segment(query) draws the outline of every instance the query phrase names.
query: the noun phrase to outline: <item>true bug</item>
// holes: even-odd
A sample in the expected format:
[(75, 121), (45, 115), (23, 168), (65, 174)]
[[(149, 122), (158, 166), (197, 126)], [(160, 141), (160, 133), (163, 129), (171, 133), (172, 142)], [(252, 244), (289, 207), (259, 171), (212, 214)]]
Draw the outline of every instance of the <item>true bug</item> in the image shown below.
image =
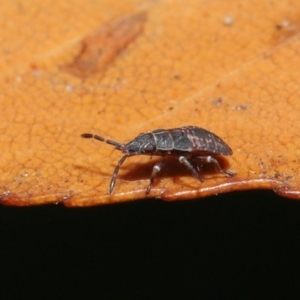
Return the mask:
[(109, 189), (110, 194), (113, 192), (118, 172), (120, 167), (124, 162), (127, 157), (138, 155), (162, 156), (162, 160), (155, 165), (152, 172), (149, 185), (146, 190), (146, 194), (148, 195), (153, 184), (155, 176), (166, 163), (166, 157), (171, 156), (178, 157), (179, 162), (183, 163), (199, 181), (204, 182), (199, 173), (199, 166), (196, 170), (189, 160), (194, 159), (200, 160), (201, 166), (206, 163), (212, 163), (219, 172), (232, 176), (235, 174), (229, 170), (223, 170), (214, 156), (219, 155), (223, 155), (227, 156), (232, 155), (232, 150), (222, 139), (210, 131), (194, 126), (184, 126), (184, 127), (169, 129), (159, 129), (146, 133), (142, 133), (126, 144), (122, 144), (116, 141), (104, 139), (103, 137), (89, 133), (82, 134), (81, 137), (86, 138), (93, 138), (113, 146), (118, 150), (126, 154), (120, 159), (114, 170)]

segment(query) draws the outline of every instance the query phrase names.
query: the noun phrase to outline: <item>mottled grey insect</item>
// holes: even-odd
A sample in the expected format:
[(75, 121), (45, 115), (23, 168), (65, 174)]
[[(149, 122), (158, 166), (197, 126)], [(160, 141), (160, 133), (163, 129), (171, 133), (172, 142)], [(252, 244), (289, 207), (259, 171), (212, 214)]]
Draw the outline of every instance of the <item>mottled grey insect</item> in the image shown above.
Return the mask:
[[(223, 170), (214, 156), (221, 155), (227, 156), (232, 155), (232, 150), (223, 140), (213, 133), (207, 130), (193, 126), (186, 126), (184, 127), (169, 129), (159, 129), (146, 133), (142, 133), (128, 143), (124, 144), (111, 140), (104, 139), (103, 137), (89, 133), (85, 133), (81, 135), (84, 138), (93, 138), (111, 145), (125, 154), (119, 161), (113, 173), (109, 188), (110, 195), (115, 187), (115, 183), (119, 169), (127, 157), (138, 155), (162, 156), (162, 160), (155, 165), (152, 172), (149, 185), (145, 191), (148, 196), (152, 186), (156, 175), (166, 163), (166, 157), (170, 156), (177, 157), (179, 161), (185, 165), (199, 181), (204, 182), (199, 174), (200, 168), (207, 163), (212, 163), (218, 172), (233, 176), (233, 172), (229, 170)], [(189, 160), (196, 159), (200, 161), (200, 166), (194, 167)]]

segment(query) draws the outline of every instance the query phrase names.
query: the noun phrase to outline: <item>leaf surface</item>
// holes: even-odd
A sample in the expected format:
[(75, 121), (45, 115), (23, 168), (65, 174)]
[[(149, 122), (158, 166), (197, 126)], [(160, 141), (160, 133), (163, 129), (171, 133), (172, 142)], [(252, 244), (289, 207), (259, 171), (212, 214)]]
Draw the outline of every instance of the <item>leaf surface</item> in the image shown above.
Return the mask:
[(208, 165), (202, 171), (204, 182), (200, 184), (177, 160), (170, 160), (156, 179), (149, 197), (157, 197), (167, 200), (187, 199), (236, 190), (263, 188), (272, 189), (282, 195), (298, 199), (300, 183), (299, 170), (300, 141), (299, 137), (300, 119), (300, 42), (299, 35), (300, 5), (299, 1), (196, 1), (146, 1), (70, 1), (66, 2), (34, 1), (20, 3), (4, 0), (0, 5), (2, 14), (0, 30), (0, 72), (1, 134), (0, 185), (1, 203), (9, 205), (27, 205), (63, 202), (67, 206), (84, 206), (125, 201), (144, 198), (152, 170), (159, 157), (139, 156), (128, 158), (121, 167), (113, 194), (109, 196), (108, 187), (113, 171), (122, 154), (111, 146), (95, 140), (81, 139), (80, 134), (90, 132), (125, 144), (141, 133), (161, 128), (165, 129), (189, 125), (205, 128), (220, 136), (233, 150), (233, 156), (219, 159), (223, 168), (232, 170), (236, 175), (232, 177), (217, 173)]

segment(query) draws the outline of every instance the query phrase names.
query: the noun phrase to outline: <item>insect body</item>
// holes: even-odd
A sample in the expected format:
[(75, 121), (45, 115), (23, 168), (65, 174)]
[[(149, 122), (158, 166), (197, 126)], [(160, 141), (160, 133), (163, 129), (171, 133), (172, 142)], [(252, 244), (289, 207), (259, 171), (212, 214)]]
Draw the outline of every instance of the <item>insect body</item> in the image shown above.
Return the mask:
[(116, 141), (104, 139), (100, 136), (88, 133), (80, 135), (84, 138), (93, 138), (111, 145), (125, 154), (119, 161), (113, 173), (109, 188), (109, 194), (113, 192), (118, 172), (120, 167), (124, 162), (127, 157), (138, 155), (162, 156), (162, 160), (157, 163), (154, 167), (150, 178), (150, 182), (145, 193), (148, 195), (152, 186), (156, 175), (166, 163), (166, 158), (169, 156), (177, 157), (179, 161), (184, 164), (199, 181), (204, 182), (199, 173), (200, 167), (195, 168), (189, 160), (195, 159), (199, 160), (201, 165), (208, 163), (212, 163), (218, 172), (233, 176), (233, 172), (229, 170), (222, 170), (215, 156), (220, 155), (232, 156), (232, 151), (228, 145), (220, 138), (211, 132), (207, 130), (194, 126), (186, 126), (184, 127), (169, 129), (160, 129), (145, 133), (139, 135), (127, 144), (122, 144)]

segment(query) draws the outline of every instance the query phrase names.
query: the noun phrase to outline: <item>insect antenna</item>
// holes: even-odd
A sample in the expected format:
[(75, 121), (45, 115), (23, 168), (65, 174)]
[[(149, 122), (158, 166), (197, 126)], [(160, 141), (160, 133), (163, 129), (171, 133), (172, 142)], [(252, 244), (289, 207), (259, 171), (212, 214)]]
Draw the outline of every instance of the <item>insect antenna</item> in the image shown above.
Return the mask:
[(117, 148), (115, 149), (122, 150), (124, 149), (124, 144), (119, 143), (115, 141), (111, 140), (104, 139), (103, 137), (93, 134), (89, 133), (88, 133), (85, 133), (81, 134), (81, 137), (86, 138), (93, 138), (100, 141), (105, 142), (108, 144), (113, 146)]

